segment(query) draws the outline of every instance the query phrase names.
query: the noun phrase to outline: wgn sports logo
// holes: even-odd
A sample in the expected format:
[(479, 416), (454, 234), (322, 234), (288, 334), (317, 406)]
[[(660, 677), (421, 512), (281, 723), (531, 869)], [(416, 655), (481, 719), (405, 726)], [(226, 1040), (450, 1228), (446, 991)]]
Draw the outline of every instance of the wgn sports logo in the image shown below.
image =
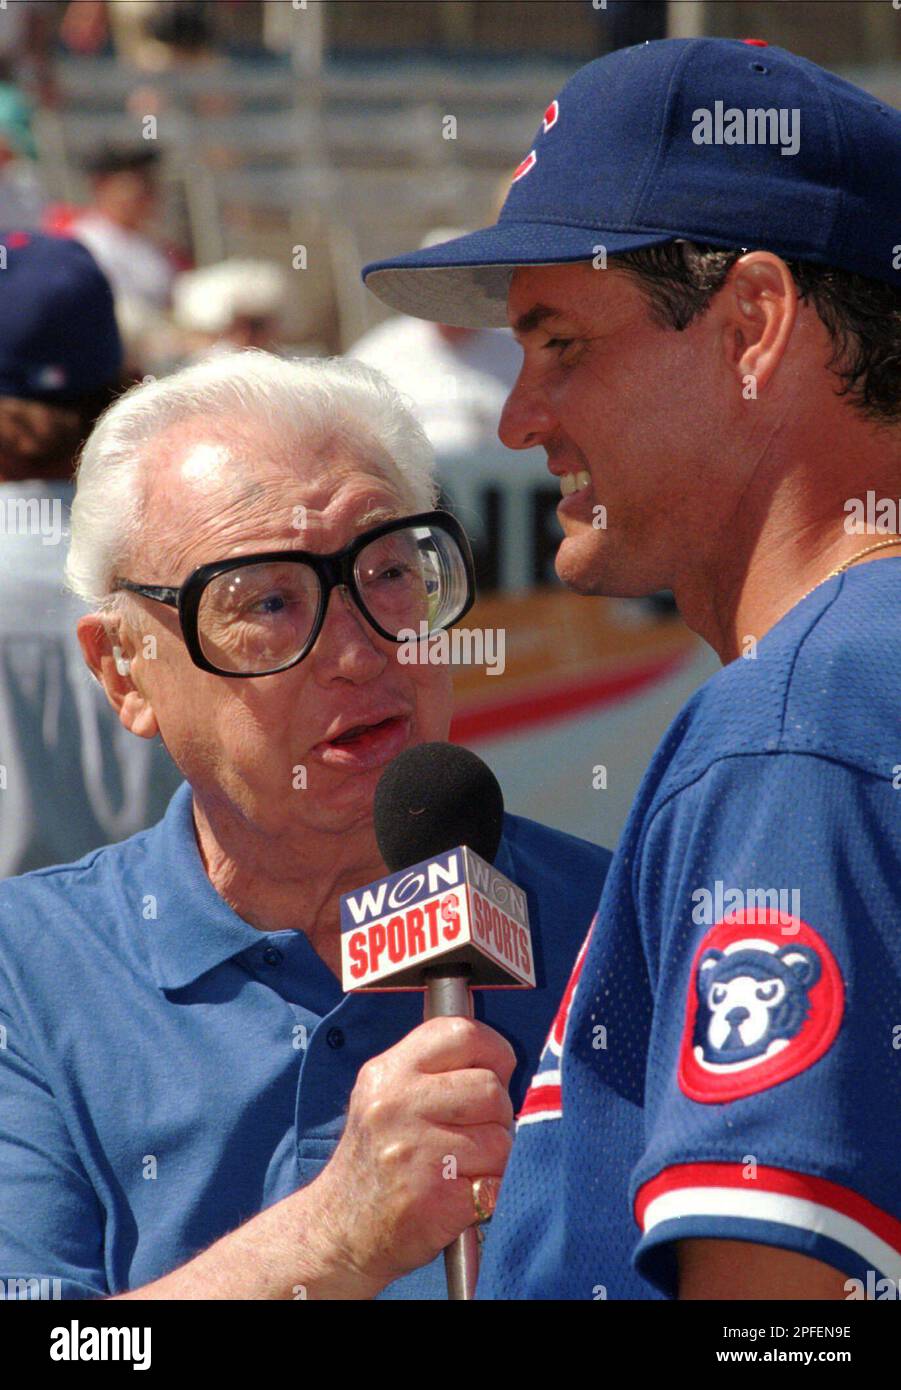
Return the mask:
[(691, 1100), (714, 1103), (740, 1098), (790, 1079), (819, 1060), (831, 1045), (840, 1025), (844, 1004), (844, 989), (837, 963), (822, 937), (798, 917), (786, 928), (784, 914), (770, 909), (754, 909), (729, 914), (706, 933), (694, 958), (690, 977), (679, 1069), (679, 1086)]
[(703, 954), (697, 975), (698, 1007), (695, 1038), (695, 1056), (701, 1066), (715, 1071), (733, 1067), (738, 1063), (755, 1064), (784, 1049), (800, 1031), (811, 1009), (808, 991), (821, 976), (819, 957), (808, 948), (790, 946), (774, 951), (737, 946), (726, 953), (712, 947)]

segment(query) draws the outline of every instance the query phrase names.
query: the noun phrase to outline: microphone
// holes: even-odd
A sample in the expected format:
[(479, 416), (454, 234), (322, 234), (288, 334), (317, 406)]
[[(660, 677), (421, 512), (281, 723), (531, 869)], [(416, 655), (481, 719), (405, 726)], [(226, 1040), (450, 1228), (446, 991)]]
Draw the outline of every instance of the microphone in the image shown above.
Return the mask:
[[(493, 867), (503, 828), (503, 796), (495, 775), (477, 755), (455, 744), (432, 742), (406, 749), (386, 767), (376, 787), (373, 822), (379, 849), (389, 876), (341, 897), (342, 982), (344, 990), (426, 990), (424, 1017), (472, 1016), (471, 988), (530, 988), (536, 985), (525, 892)], [(478, 1273), (478, 1230), (470, 1226), (444, 1251), (450, 1299), (471, 1300)]]
[(489, 862), (494, 860), (502, 836), (504, 807), (502, 792), (496, 777), (482, 759), (468, 749), (446, 742), (429, 742), (403, 750), (382, 772), (374, 797), (374, 821), (378, 847), (390, 871), (433, 856), (464, 843)]
[[(427, 743), (405, 750), (384, 770), (375, 791), (374, 822), (377, 843), (390, 875), (341, 897), (342, 979), (345, 990), (429, 990), (430, 1016), (472, 1016), (469, 988), (534, 988), (535, 981), (525, 893), (493, 866), (503, 827), (503, 797), (496, 779), (484, 762), (469, 750), (447, 743)], [(451, 994), (458, 1007), (438, 1009), (438, 1000)]]

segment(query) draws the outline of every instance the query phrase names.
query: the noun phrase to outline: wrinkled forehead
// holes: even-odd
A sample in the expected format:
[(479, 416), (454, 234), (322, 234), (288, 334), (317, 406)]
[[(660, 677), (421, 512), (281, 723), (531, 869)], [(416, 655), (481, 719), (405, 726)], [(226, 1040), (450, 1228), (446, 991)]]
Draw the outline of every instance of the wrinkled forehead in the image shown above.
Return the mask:
[(145, 450), (143, 476), (144, 510), (140, 551), (161, 553), (178, 562), (180, 573), (209, 559), (285, 544), (314, 549), (341, 548), (357, 531), (415, 509), (408, 487), (390, 455), (377, 441), (333, 432), (318, 437), (282, 435), (234, 424), (229, 428), (192, 423), (164, 434)]
[(393, 459), (377, 440), (336, 430), (318, 435), (260, 431), (259, 427), (241, 421), (210, 424), (195, 422), (171, 429), (146, 446), (143, 452), (143, 488), (146, 513), (162, 508), (183, 507), (206, 514), (237, 503), (249, 505), (288, 493), (306, 498), (309, 508), (324, 511), (335, 498), (340, 486), (353, 479), (372, 479), (403, 491), (404, 481)]

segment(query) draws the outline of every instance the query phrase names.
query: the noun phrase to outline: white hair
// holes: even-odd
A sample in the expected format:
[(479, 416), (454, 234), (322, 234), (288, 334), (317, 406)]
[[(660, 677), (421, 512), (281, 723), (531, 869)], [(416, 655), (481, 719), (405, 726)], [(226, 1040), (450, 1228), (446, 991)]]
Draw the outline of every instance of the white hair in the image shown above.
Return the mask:
[(116, 400), (99, 419), (81, 452), (71, 516), (71, 541), (66, 564), (66, 586), (98, 611), (120, 607), (111, 587), (141, 529), (151, 472), (147, 445), (175, 425), (200, 420), (216, 424), (243, 420), (279, 439), (326, 438), (336, 433), (365, 449), (374, 445), (389, 456), (413, 511), (432, 510), (438, 497), (433, 452), (425, 434), (392, 384), (376, 369), (350, 359), (284, 359), (254, 348), (202, 361), (162, 379), (135, 386)]

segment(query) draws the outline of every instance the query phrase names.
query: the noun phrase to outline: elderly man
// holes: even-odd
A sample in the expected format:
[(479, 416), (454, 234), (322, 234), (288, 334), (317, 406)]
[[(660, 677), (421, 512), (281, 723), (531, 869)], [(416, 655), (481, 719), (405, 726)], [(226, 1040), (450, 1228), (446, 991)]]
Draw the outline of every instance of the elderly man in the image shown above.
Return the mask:
[(640, 595), (671, 588), (687, 623), (708, 640), (726, 664), (677, 718), (646, 773), (529, 1097), (485, 1252), (480, 1295), (587, 1298), (840, 1298), (901, 1275), (900, 1111), (897, 1098), (901, 1007), (898, 692), (901, 590), (901, 245), (901, 115), (812, 64), (758, 40), (671, 40), (618, 51), (580, 70), (547, 108), (495, 227), (367, 269), (368, 285), (395, 308), (456, 324), (512, 324), (525, 352), (498, 431), (509, 448), (544, 447), (561, 489), (558, 573), (581, 594)]
[(445, 1277), (438, 1253), (478, 1216), (472, 1182), (501, 1175), (511, 1140), (512, 1100), (519, 1102), (607, 868), (607, 852), (515, 816), (507, 816), (497, 866), (526, 889), (543, 979), (537, 993), (495, 992), (477, 1004), (478, 1019), (421, 1019), (421, 995), (341, 995), (338, 897), (385, 874), (373, 835), (372, 796), (382, 767), (404, 748), (448, 735), (452, 677), (447, 667), (398, 661), (400, 629), (444, 630), (472, 604), (472, 561), (459, 523), (434, 507), (435, 490), (427, 441), (384, 378), (362, 364), (284, 360), (253, 351), (214, 359), (126, 394), (100, 420), (82, 454), (73, 509), (68, 581), (94, 610), (78, 624), (84, 656), (127, 728), (143, 739), (159, 734), (186, 780), (155, 828), (68, 865), (12, 878), (0, 887), (0, 1278), (59, 1278), (63, 1297), (217, 1298), (442, 1297)]

